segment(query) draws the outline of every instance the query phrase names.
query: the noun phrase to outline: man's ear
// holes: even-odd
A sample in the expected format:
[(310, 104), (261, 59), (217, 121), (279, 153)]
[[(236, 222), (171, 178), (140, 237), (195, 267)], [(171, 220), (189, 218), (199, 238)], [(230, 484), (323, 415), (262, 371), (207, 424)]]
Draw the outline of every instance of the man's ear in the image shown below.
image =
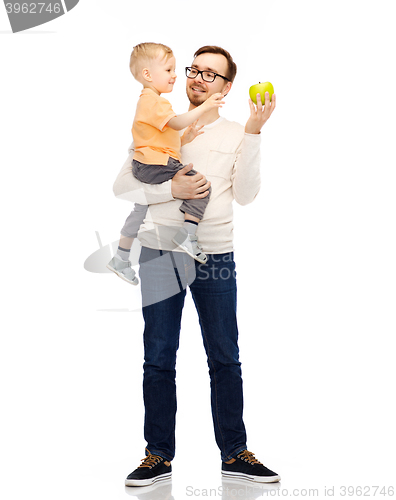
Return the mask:
[(150, 70), (147, 68), (143, 68), (142, 72), (142, 76), (145, 81), (147, 81), (151, 82), (152, 80), (151, 73), (150, 75)]
[(227, 82), (227, 83), (222, 92), (224, 95), (224, 97), (227, 96), (227, 95), (231, 89), (232, 86), (232, 82)]

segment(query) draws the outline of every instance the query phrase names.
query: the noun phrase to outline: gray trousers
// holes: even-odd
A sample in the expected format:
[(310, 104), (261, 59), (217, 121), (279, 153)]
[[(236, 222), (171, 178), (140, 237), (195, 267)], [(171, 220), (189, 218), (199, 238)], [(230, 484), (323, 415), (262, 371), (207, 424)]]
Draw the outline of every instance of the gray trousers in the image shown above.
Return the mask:
[[(172, 179), (177, 172), (185, 166), (183, 165), (174, 158), (170, 157), (167, 165), (150, 165), (141, 163), (135, 160), (132, 163), (132, 172), (135, 177), (143, 183), (154, 184), (159, 184)], [(141, 205), (136, 203), (134, 209), (126, 220), (121, 232), (122, 236), (136, 238), (140, 226), (143, 222), (147, 212), (148, 205)], [(202, 199), (184, 200), (180, 207), (181, 211), (198, 218), (201, 220), (205, 211), (207, 205), (209, 201), (211, 190), (210, 186), (208, 196)], [(197, 172), (193, 169), (185, 175), (195, 175)]]

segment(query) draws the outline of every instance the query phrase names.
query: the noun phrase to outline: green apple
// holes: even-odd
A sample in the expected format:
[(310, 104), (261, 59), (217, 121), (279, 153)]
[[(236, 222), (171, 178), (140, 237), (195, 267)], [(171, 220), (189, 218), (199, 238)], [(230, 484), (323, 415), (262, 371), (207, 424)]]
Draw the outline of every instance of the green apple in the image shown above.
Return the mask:
[(254, 85), (250, 87), (249, 92), (250, 97), (255, 104), (257, 104), (257, 94), (260, 94), (262, 104), (265, 104), (265, 92), (269, 91), (269, 98), (271, 102), (272, 95), (274, 91), (273, 85), (269, 82), (265, 82), (263, 83), (259, 82), (259, 83)]

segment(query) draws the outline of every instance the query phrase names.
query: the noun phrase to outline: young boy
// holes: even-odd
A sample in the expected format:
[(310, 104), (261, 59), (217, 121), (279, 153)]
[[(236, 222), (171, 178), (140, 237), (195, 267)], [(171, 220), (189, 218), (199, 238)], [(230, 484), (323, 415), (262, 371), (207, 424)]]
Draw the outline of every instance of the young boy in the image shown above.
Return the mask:
[[(202, 133), (196, 125), (197, 120), (207, 111), (224, 104), (223, 95), (219, 93), (213, 95), (199, 106), (191, 111), (177, 116), (170, 104), (160, 93), (171, 93), (176, 79), (175, 68), (176, 61), (171, 49), (163, 44), (143, 43), (134, 47), (130, 61), (130, 68), (134, 78), (144, 86), (138, 102), (132, 129), (135, 152), (132, 165), (133, 175), (142, 182), (153, 184), (159, 184), (171, 179), (183, 166), (181, 162), (181, 146), (189, 142)], [(127, 219), (122, 230), (117, 254), (112, 258), (107, 267), (123, 279), (136, 286), (139, 282), (129, 260), (129, 254), (133, 241), (145, 217), (148, 206), (135, 204), (135, 208)], [(202, 218), (210, 196), (210, 188), (209, 193), (205, 198), (183, 201), (180, 209), (185, 215), (184, 224), (171, 241), (200, 263), (205, 263), (207, 258), (198, 243), (196, 235), (197, 225)], [(179, 132), (187, 127), (186, 131), (181, 138)], [(194, 175), (197, 171), (191, 170), (187, 175)]]

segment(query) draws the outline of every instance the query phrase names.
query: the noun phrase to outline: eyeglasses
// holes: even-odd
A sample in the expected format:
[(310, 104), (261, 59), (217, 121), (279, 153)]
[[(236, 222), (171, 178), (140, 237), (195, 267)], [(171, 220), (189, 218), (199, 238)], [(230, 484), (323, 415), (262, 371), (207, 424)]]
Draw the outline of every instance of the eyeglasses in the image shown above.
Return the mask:
[(212, 82), (214, 81), (216, 77), (220, 77), (227, 81), (231, 81), (227, 78), (219, 74), (215, 73), (211, 71), (200, 71), (196, 68), (186, 67), (185, 70), (186, 76), (191, 79), (195, 79), (200, 73), (204, 82)]

